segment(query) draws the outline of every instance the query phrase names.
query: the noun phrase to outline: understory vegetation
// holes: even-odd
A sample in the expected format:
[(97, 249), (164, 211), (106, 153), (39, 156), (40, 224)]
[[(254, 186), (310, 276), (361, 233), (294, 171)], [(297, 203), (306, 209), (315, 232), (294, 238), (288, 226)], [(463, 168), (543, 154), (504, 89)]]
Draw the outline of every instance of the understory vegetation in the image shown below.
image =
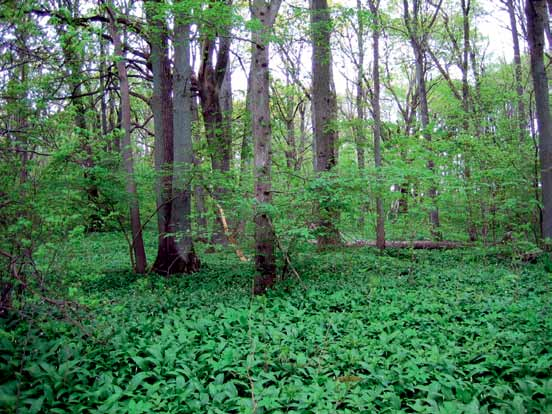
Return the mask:
[[(56, 279), (68, 289), (64, 295), (80, 305), (75, 310), (70, 303), (54, 307), (26, 295), (20, 315), (0, 321), (0, 412), (40, 413), (94, 412), (99, 413), (249, 413), (417, 412), (436, 413), (543, 413), (552, 412), (552, 265), (544, 255), (534, 263), (521, 262), (516, 254), (505, 248), (492, 250), (458, 249), (453, 251), (387, 250), (380, 252), (370, 248), (346, 248), (324, 253), (306, 245), (290, 259), (295, 271), (264, 296), (251, 296), (254, 268), (228, 252), (203, 254), (202, 270), (191, 276), (164, 278), (154, 275), (137, 275), (128, 271), (124, 239), (108, 233), (87, 236), (67, 249), (66, 274), (42, 274), (53, 283)], [(154, 234), (147, 235), (147, 248), (155, 248)]]

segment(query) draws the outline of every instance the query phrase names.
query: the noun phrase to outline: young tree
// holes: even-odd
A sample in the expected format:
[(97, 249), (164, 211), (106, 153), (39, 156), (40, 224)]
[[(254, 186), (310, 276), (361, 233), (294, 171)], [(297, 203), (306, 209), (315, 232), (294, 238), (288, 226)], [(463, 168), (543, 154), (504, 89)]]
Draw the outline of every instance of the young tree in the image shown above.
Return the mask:
[[(403, 0), (403, 16), (412, 49), (414, 54), (414, 58), (416, 78), (417, 96), (419, 100), (419, 114), (421, 123), (422, 133), (427, 141), (431, 141), (431, 134), (429, 130), (429, 116), (428, 93), (426, 81), (426, 74), (427, 70), (426, 59), (428, 35), (435, 22), (443, 0), (439, 0), (431, 13), (423, 7), (422, 0)], [(439, 216), (439, 211), (434, 205), (429, 214), (432, 232), (435, 237), (439, 238), (441, 237), (438, 229), (440, 225)], [(429, 188), (429, 195), (433, 203), (437, 195), (437, 190), (434, 185)], [(430, 170), (434, 171), (434, 164), (433, 160), (429, 160), (427, 164)]]
[(500, 0), (506, 7), (508, 12), (510, 23), (510, 28), (512, 35), (512, 41), (514, 56), (514, 72), (517, 100), (517, 113), (519, 133), (519, 138), (521, 142), (525, 139), (526, 131), (526, 119), (525, 110), (523, 81), (522, 74), (521, 51), (519, 41), (519, 35), (517, 18), (516, 13), (515, 0)]
[[(382, 156), (381, 152), (382, 128), (380, 98), (380, 92), (381, 88), (379, 62), (380, 64), (379, 51), (379, 43), (381, 32), (380, 4), (379, 0), (368, 0), (368, 4), (373, 18), (372, 41), (373, 60), (372, 65), (372, 84), (371, 103), (373, 119), (374, 151), (374, 158), (378, 182), (381, 178)], [(381, 249), (385, 248), (385, 215), (382, 196), (379, 193), (376, 197), (376, 212), (377, 216), (376, 229), (376, 246)]]
[[(312, 55), (312, 109), (314, 136), (313, 144), (314, 148), (314, 169), (317, 174), (331, 171), (337, 163), (337, 145), (338, 135), (335, 123), (337, 119), (337, 101), (332, 72), (331, 34), (332, 28), (331, 18), (327, 0), (311, 0), (310, 6), (311, 12), (311, 33), (313, 50)], [(319, 211), (317, 240), (320, 247), (340, 243), (340, 235), (335, 223), (339, 216), (336, 210), (322, 201), (319, 205)], [(331, 194), (324, 194), (322, 198), (331, 199)], [(331, 189), (324, 189), (328, 193)]]
[(550, 112), (548, 81), (544, 59), (544, 27), (548, 18), (545, 0), (526, 0), (525, 7), (525, 12), (527, 20), (527, 31), (530, 54), (530, 62), (535, 98), (537, 120), (539, 135), (539, 153), (541, 174), (543, 211), (542, 224), (542, 237), (547, 238), (552, 238), (552, 118)]
[(254, 142), (254, 187), (256, 203), (255, 220), (255, 263), (258, 274), (254, 284), (254, 292), (261, 295), (276, 282), (276, 268), (274, 252), (275, 246), (275, 235), (267, 207), (272, 203), (271, 174), (272, 151), (271, 146), (271, 121), (269, 99), (269, 40), (268, 36), (275, 20), (281, 4), (281, 0), (267, 2), (263, 0), (253, 0), (250, 4), (251, 13), (252, 17), (261, 23), (261, 29), (252, 32), (252, 49), (249, 90), (252, 127)]
[(134, 159), (131, 138), (131, 115), (130, 92), (128, 77), (124, 52), (120, 36), (116, 25), (113, 7), (108, 4), (106, 8), (109, 21), (109, 31), (114, 47), (114, 51), (117, 62), (116, 64), (119, 78), (121, 111), (121, 125), (124, 131), (122, 142), (122, 152), (126, 176), (126, 189), (129, 200), (130, 217), (132, 241), (131, 245), (134, 252), (135, 266), (136, 272), (141, 274), (146, 273), (147, 263), (146, 256), (142, 234), (142, 230), (136, 184), (134, 177)]

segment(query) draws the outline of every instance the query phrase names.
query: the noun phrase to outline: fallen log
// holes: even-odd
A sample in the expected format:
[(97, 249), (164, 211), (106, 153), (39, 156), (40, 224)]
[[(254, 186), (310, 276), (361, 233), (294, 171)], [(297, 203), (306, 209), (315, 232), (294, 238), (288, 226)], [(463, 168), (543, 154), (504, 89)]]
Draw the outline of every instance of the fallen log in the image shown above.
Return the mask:
[[(411, 241), (385, 241), (385, 248), (410, 249), (408, 248), (417, 249), (452, 249), (470, 247), (471, 244), (455, 241), (442, 241), (420, 240), (415, 240)], [(346, 243), (346, 247), (376, 247), (376, 241), (370, 240), (357, 240)]]

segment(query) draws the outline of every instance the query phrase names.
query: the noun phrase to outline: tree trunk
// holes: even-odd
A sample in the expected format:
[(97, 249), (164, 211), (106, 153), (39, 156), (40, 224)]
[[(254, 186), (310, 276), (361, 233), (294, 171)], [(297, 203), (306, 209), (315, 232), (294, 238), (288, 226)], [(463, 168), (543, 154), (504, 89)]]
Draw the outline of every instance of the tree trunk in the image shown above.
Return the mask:
[(174, 235), (170, 235), (171, 231), (173, 194), (173, 162), (174, 158), (173, 127), (172, 77), (168, 49), (168, 29), (162, 18), (158, 16), (160, 11), (156, 6), (160, 4), (159, 0), (146, 3), (146, 13), (151, 30), (149, 40), (151, 47), (150, 57), (153, 75), (153, 92), (151, 102), (154, 121), (155, 146), (154, 153), (157, 178), (157, 186), (158, 247), (153, 269), (156, 273), (167, 276), (173, 274), (181, 266), (177, 263), (179, 255)]
[(300, 117), (299, 124), (299, 131), (300, 133), (298, 149), (297, 160), (295, 167), (295, 171), (300, 171), (302, 167), (307, 144), (307, 138), (306, 115), (306, 104), (304, 101), (299, 105), (298, 109)]
[[(219, 46), (216, 65), (212, 64), (216, 43), (215, 39), (207, 35), (203, 41), (201, 53), (202, 58), (198, 76), (198, 88), (205, 130), (213, 172), (218, 173), (217, 180), (224, 180), (230, 170), (231, 148), (231, 141), (232, 137), (229, 122), (231, 118), (231, 89), (229, 65), (230, 42), (230, 36), (219, 36)], [(216, 213), (216, 224), (210, 241), (214, 244), (228, 245), (228, 241), (220, 217)], [(213, 194), (216, 202), (221, 203), (227, 191), (224, 185), (216, 183)]]
[(177, 257), (173, 258), (172, 265), (168, 270), (168, 274), (183, 273), (191, 273), (197, 271), (201, 265), (194, 251), (191, 228), (191, 174), (193, 163), (192, 124), (191, 75), (189, 41), (189, 24), (184, 22), (187, 17), (184, 13), (177, 13), (175, 17), (174, 32), (174, 64), (173, 87), (174, 94), (173, 115), (173, 129), (174, 133), (173, 148), (173, 198), (170, 228), (172, 236), (175, 240)]
[(136, 184), (134, 177), (134, 162), (131, 138), (131, 113), (129, 85), (125, 61), (125, 57), (119, 34), (115, 25), (115, 20), (113, 16), (113, 10), (108, 9), (109, 21), (109, 29), (114, 47), (114, 52), (117, 59), (116, 65), (119, 78), (121, 103), (122, 125), (124, 132), (122, 142), (123, 146), (122, 151), (124, 166), (126, 173), (126, 191), (129, 198), (129, 203), (132, 240), (132, 247), (134, 254), (135, 271), (140, 274), (146, 273), (147, 263), (145, 249), (143, 240)]
[(272, 157), (271, 142), (271, 124), (269, 100), (269, 43), (267, 36), (272, 27), (282, 0), (272, 1), (268, 4), (263, 0), (254, 0), (250, 3), (252, 17), (260, 21), (262, 25), (262, 30), (253, 32), (252, 37), (253, 44), (250, 80), (250, 100), (254, 146), (254, 169), (256, 209), (255, 214), (255, 263), (258, 274), (254, 284), (254, 293), (261, 294), (276, 283), (276, 266), (274, 253), (275, 245), (275, 234), (266, 206), (271, 204), (272, 200), (271, 179), (271, 161)]
[(526, 0), (525, 11), (527, 19), (527, 26), (531, 71), (535, 96), (538, 129), (539, 133), (539, 152), (542, 186), (543, 219), (542, 228), (544, 238), (552, 238), (552, 118), (550, 112), (547, 75), (544, 60), (544, 26), (547, 22), (546, 0)]
[(374, 156), (376, 171), (376, 178), (378, 182), (378, 192), (376, 198), (376, 212), (377, 216), (376, 229), (376, 244), (379, 249), (385, 249), (385, 215), (382, 196), (380, 192), (382, 191), (381, 184), (382, 179), (381, 175), (382, 159), (381, 149), (382, 131), (380, 100), (380, 90), (379, 51), (379, 41), (381, 32), (379, 14), (379, 2), (371, 0), (368, 3), (374, 20), (373, 25), (372, 38), (373, 60), (372, 77), (373, 91), (371, 99), (373, 122), (374, 148)]
[[(331, 33), (331, 21), (327, 0), (311, 0), (311, 32), (313, 48), (312, 57), (312, 106), (314, 137), (314, 170), (318, 174), (331, 171), (337, 162), (337, 141), (338, 137), (335, 122), (337, 118), (337, 102), (332, 73), (332, 58), (330, 41)], [(335, 208), (320, 201), (318, 208), (318, 219), (317, 240), (320, 247), (339, 244), (340, 236), (336, 225), (339, 215)], [(332, 189), (327, 186), (322, 191), (321, 198), (331, 199)]]
[(526, 120), (524, 100), (523, 96), (524, 94), (522, 73), (521, 52), (520, 48), (516, 17), (514, 0), (506, 0), (507, 7), (510, 21), (510, 26), (512, 35), (514, 58), (514, 74), (516, 87), (517, 103), (517, 114), (520, 142), (525, 140), (526, 124)]
[[(420, 15), (420, 2), (413, 0), (414, 8), (411, 16), (409, 9), (408, 0), (403, 0), (405, 25), (409, 34), (411, 46), (414, 52), (415, 64), (415, 74), (419, 104), (418, 111), (421, 123), (422, 133), (425, 139), (429, 142), (431, 141), (431, 134), (429, 130), (429, 112), (426, 79), (426, 72), (425, 55), (426, 39), (427, 33), (423, 30), (430, 30), (432, 27), (421, 27)], [(437, 194), (437, 190), (435, 186), (431, 185), (429, 191), (429, 196), (433, 205), (430, 210), (429, 215), (429, 219), (431, 227), (431, 232), (434, 237), (438, 239), (441, 237), (439, 230), (440, 222), (438, 209), (435, 205), (435, 201)], [(429, 160), (427, 164), (429, 171), (434, 172), (435, 166), (433, 160)]]
[[(198, 235), (198, 240), (204, 243), (208, 243), (208, 227), (207, 218), (206, 197), (206, 193), (202, 183), (194, 185), (194, 198), (197, 221)], [(196, 128), (192, 130), (193, 141), (199, 143), (201, 138), (198, 130), (199, 124), (199, 119), (197, 98), (193, 97), (192, 100), (192, 119), (194, 124), (196, 124)], [(195, 167), (199, 169), (202, 163), (202, 159), (194, 154), (193, 161)]]
[[(366, 94), (364, 86), (364, 60), (365, 56), (364, 45), (364, 18), (362, 4), (362, 0), (357, 0), (356, 7), (358, 26), (358, 32), (357, 36), (358, 42), (358, 55), (355, 105), (356, 103), (357, 118), (354, 129), (356, 150), (357, 154), (357, 163), (360, 177), (365, 178), (365, 145), (366, 141), (365, 114), (365, 102)], [(361, 203), (358, 224), (361, 230), (364, 231), (366, 206), (365, 203)]]

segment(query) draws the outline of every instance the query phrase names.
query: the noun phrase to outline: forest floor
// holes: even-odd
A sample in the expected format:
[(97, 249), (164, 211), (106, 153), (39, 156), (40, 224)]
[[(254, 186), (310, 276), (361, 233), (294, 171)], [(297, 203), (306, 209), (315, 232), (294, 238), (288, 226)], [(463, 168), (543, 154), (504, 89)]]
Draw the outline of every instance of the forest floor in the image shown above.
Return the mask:
[(336, 413), (422, 412), (431, 413), (551, 413), (552, 405), (552, 266), (546, 258), (531, 264), (481, 250), (415, 251), (406, 249), (379, 253), (371, 248), (349, 248), (317, 254), (310, 245), (292, 258), (298, 274), (280, 283), (277, 289), (262, 297), (251, 297), (252, 263), (241, 263), (233, 253), (201, 254), (203, 269), (195, 275), (165, 279), (154, 275), (138, 276), (129, 273), (124, 239), (106, 233), (83, 239), (64, 268), (68, 294), (87, 308), (81, 313), (80, 328), (54, 319), (65, 314), (55, 309), (46, 318), (41, 303), (28, 304), (25, 324), (11, 320), (0, 322), (0, 412), (58, 413), (79, 412), (110, 413)]

